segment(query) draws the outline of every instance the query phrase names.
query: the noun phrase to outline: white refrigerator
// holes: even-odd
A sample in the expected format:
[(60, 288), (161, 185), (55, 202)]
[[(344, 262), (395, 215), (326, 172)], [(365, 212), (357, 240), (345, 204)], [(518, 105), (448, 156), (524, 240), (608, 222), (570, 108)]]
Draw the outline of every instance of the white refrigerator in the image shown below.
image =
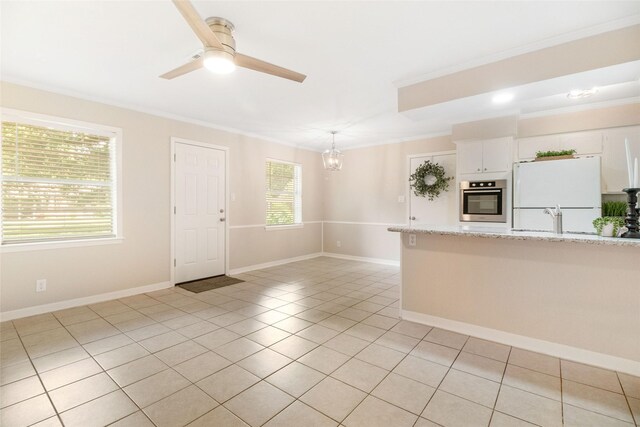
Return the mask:
[(574, 159), (541, 161), (515, 164), (513, 170), (514, 177), (513, 224), (514, 229), (539, 230), (551, 231), (553, 223), (551, 216), (543, 212), (545, 208), (551, 208), (560, 205), (563, 216), (563, 227), (564, 231), (595, 233), (592, 221), (596, 218), (601, 216), (601, 175), (600, 156)]

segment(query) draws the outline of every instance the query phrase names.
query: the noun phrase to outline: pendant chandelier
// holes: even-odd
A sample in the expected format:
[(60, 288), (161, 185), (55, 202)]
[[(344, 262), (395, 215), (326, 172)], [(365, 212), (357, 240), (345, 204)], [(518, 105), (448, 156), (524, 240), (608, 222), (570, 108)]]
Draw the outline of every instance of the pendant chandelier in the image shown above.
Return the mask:
[(335, 135), (338, 131), (331, 131), (332, 137), (332, 148), (324, 151), (322, 155), (324, 167), (326, 170), (337, 171), (341, 170), (344, 156), (341, 152), (335, 148)]

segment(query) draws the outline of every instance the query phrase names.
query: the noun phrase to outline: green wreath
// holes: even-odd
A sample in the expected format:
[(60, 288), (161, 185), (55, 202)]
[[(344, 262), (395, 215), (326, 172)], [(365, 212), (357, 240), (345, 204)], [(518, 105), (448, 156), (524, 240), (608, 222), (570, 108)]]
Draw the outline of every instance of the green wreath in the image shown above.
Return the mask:
[(425, 197), (432, 201), (444, 191), (447, 191), (449, 187), (449, 181), (453, 179), (453, 177), (447, 177), (443, 166), (440, 165), (427, 160), (416, 169), (414, 173), (409, 176), (410, 186), (413, 190), (416, 196)]

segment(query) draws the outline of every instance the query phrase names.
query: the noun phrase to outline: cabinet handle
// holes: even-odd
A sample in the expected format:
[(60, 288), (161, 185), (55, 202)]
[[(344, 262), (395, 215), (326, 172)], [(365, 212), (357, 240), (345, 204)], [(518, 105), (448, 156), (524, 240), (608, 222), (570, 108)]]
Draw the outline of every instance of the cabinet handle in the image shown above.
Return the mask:
[(415, 216), (411, 216), (410, 219), (411, 220), (416, 220), (416, 217)]
[(484, 168), (484, 171), (487, 171), (487, 168)]
[(477, 169), (478, 173), (481, 169), (479, 168)]

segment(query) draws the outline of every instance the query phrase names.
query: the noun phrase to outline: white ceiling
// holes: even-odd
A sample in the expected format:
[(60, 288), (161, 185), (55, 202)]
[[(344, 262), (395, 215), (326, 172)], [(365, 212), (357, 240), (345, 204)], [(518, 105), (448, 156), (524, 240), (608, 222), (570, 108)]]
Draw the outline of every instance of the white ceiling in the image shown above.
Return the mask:
[[(339, 148), (405, 140), (449, 131), (451, 124), (475, 115), (473, 100), (443, 107), (415, 120), (397, 112), (397, 86), (424, 76), (440, 74), (444, 70), (473, 65), (640, 22), (640, 1), (511, 1), (194, 1), (194, 5), (202, 17), (222, 16), (234, 23), (238, 51), (308, 75), (303, 85), (241, 68), (229, 76), (213, 75), (203, 69), (167, 82), (157, 76), (187, 61), (202, 46), (169, 0), (139, 1), (4, 1), (0, 2), (1, 24), (1, 79), (149, 111), (201, 121), (269, 139), (319, 150), (327, 148), (332, 128), (341, 132), (335, 137)], [(540, 98), (532, 97), (517, 109), (527, 112), (568, 106), (566, 98), (540, 87)], [(618, 82), (604, 99), (638, 97), (638, 72), (634, 82)]]

